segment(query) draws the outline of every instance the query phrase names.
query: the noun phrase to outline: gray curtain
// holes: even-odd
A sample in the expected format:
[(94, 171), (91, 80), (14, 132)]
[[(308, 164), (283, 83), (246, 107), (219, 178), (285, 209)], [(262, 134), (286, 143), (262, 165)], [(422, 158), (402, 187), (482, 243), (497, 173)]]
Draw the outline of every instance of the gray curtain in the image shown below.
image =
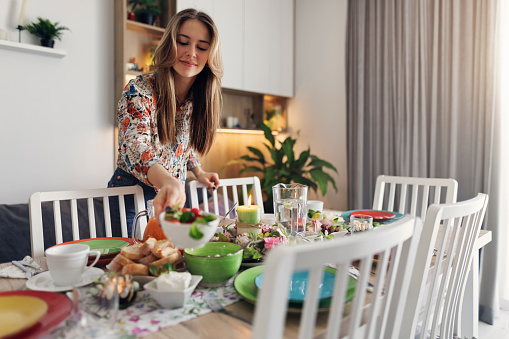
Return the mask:
[[(354, 209), (371, 207), (376, 179), (379, 174), (428, 177), (453, 177), (459, 182), (458, 201), (473, 197), (479, 192), (490, 194), (496, 110), (496, 52), (497, 0), (350, 0), (348, 11), (347, 79), (348, 207)], [(481, 319), (489, 323), (493, 323), (493, 309), (495, 305), (495, 269), (483, 271), (491, 276), (481, 278)], [(483, 255), (486, 261), (496, 268), (496, 241), (494, 232), (494, 239)], [(495, 231), (499, 223), (491, 220), (485, 223)], [(490, 195), (490, 206), (496, 206)]]

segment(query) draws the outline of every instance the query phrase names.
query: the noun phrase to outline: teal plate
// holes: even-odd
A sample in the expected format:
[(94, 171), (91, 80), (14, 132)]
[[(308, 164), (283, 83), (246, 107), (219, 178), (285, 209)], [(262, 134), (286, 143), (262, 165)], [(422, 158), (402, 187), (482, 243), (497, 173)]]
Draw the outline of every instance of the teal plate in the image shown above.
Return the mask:
[[(254, 267), (250, 268), (240, 273), (234, 280), (234, 289), (240, 294), (242, 298), (251, 303), (256, 305), (258, 289), (255, 282), (256, 277), (263, 273), (264, 269), (264, 265)], [(345, 302), (351, 301), (354, 295), (356, 280), (349, 276), (347, 296), (346, 294)], [(297, 301), (289, 300), (288, 311), (290, 313), (302, 313), (302, 301)], [(329, 310), (332, 298), (325, 298), (320, 301), (318, 312), (324, 312)], [(326, 267), (324, 271), (335, 275), (336, 270), (332, 268)]]
[[(308, 280), (308, 271), (301, 271), (294, 273), (290, 282), (290, 287), (289, 296), (290, 302), (303, 302), (305, 299), (305, 293), (307, 288)], [(320, 299), (324, 299), (331, 298), (333, 293), (335, 277), (335, 274), (331, 272), (325, 271), (320, 289)], [(264, 273), (262, 273), (255, 278), (255, 284), (260, 290), (263, 280)]]

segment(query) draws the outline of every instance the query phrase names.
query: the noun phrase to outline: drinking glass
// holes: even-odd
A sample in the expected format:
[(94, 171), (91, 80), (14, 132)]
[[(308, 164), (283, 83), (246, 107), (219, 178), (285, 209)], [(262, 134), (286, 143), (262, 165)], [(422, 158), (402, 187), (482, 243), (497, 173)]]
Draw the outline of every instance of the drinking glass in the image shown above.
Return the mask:
[(373, 218), (372, 216), (364, 215), (351, 215), (350, 218), (350, 234), (355, 234), (353, 233), (357, 232), (365, 231), (373, 229)]
[(307, 200), (308, 186), (301, 184), (285, 184), (279, 183), (273, 187), (273, 200), (275, 221), (283, 225), (286, 229), (289, 235), (295, 236), (296, 233), (305, 231), (306, 213), (306, 204)]

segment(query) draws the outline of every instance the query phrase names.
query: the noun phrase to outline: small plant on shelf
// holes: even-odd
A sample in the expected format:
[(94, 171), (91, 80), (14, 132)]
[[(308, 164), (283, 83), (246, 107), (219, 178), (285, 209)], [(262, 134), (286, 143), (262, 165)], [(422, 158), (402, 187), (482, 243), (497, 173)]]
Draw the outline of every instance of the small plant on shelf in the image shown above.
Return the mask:
[(23, 29), (28, 31), (31, 34), (36, 36), (40, 38), (41, 42), (41, 46), (50, 47), (52, 48), (56, 39), (61, 40), (61, 36), (64, 30), (70, 31), (68, 27), (62, 26), (58, 22), (52, 23), (49, 19), (45, 19), (38, 17), (38, 22), (33, 22), (27, 25), (23, 26)]
[(153, 26), (155, 20), (161, 13), (162, 3), (158, 0), (129, 0), (129, 2), (132, 6), (131, 10), (135, 13), (136, 20)]

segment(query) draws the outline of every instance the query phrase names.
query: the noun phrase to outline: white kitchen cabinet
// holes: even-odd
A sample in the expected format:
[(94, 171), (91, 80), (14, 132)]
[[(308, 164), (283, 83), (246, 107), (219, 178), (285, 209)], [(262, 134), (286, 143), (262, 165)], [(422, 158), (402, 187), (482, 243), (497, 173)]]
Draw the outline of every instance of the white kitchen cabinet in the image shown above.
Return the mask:
[(224, 74), (222, 85), (225, 88), (257, 93), (288, 97), (293, 97), (294, 86), (294, 0), (177, 0), (177, 11), (190, 7), (202, 10), (210, 15), (216, 24), (221, 38), (224, 69)]
[(242, 89), (243, 83), (243, 50), (242, 46), (243, 36), (243, 1), (235, 0), (195, 0), (191, 1), (187, 0), (179, 0), (177, 3), (177, 12), (187, 8), (195, 8), (209, 14), (214, 21), (218, 29), (221, 42), (224, 71), (222, 82), (222, 87), (234, 89)]

